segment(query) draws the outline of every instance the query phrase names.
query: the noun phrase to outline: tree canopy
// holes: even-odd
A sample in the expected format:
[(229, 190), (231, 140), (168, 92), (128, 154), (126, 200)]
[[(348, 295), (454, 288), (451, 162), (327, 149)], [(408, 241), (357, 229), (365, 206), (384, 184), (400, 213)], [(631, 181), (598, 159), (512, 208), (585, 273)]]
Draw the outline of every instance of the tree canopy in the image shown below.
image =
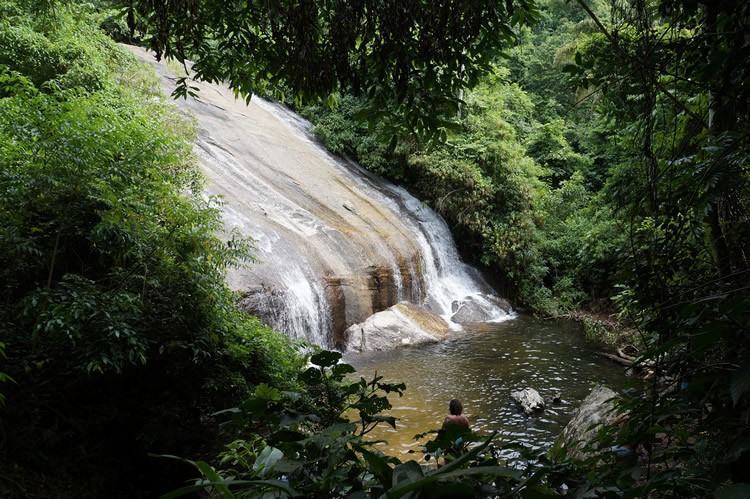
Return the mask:
[[(170, 57), (182, 62), (191, 60), (195, 78), (210, 81), (225, 81), (239, 94), (249, 99), (253, 93), (262, 94), (283, 89), (289, 91), (298, 104), (309, 103), (342, 91), (367, 97), (367, 117), (371, 120), (386, 120), (394, 126), (430, 137), (446, 127), (459, 110), (461, 89), (474, 86), (500, 51), (511, 46), (516, 36), (515, 28), (531, 21), (538, 15), (534, 0), (412, 0), (358, 0), (352, 1), (308, 0), (301, 1), (285, 0), (234, 2), (211, 0), (196, 2), (174, 2), (166, 0), (138, 0), (121, 3), (127, 14), (131, 31), (140, 30), (158, 57)], [(187, 80), (182, 80), (178, 93), (186, 95), (192, 91)]]

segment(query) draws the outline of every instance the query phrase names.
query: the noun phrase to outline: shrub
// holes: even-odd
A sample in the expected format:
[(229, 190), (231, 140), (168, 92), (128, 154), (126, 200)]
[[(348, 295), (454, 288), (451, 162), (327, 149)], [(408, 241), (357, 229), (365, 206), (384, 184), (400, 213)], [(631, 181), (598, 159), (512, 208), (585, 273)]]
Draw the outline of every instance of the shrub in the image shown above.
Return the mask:
[(210, 415), (261, 381), (289, 387), (302, 360), (286, 339), (238, 310), (234, 294), (224, 284), (226, 268), (241, 264), (248, 255), (249, 243), (233, 234), (226, 241), (217, 236), (221, 223), (219, 201), (202, 197), (201, 181), (192, 156), (193, 124), (156, 93), (155, 79), (92, 25), (93, 19), (83, 10), (62, 7), (37, 19), (20, 8), (0, 25), (0, 337), (6, 354), (0, 379), (7, 403), (1, 414), (4, 443), (2, 488), (16, 495), (143, 495), (166, 489), (175, 470), (150, 465), (145, 452), (202, 449), (217, 441)]
[[(502, 450), (494, 445), (493, 436), (481, 437), (463, 428), (447, 428), (436, 433), (436, 437), (425, 445), (427, 463), (387, 456), (378, 451), (374, 442), (363, 437), (379, 424), (397, 425), (395, 419), (380, 413), (391, 408), (388, 395), (401, 395), (405, 385), (384, 383), (381, 377), (352, 379), (352, 366), (338, 362), (342, 354), (323, 351), (311, 356), (311, 366), (301, 374), (305, 389), (301, 392), (282, 392), (262, 384), (237, 407), (227, 411), (233, 424), (251, 428), (254, 434), (250, 438), (233, 441), (221, 455), (217, 468), (205, 461), (187, 461), (202, 475), (194, 483), (170, 493), (167, 497), (178, 497), (199, 492), (226, 499), (238, 497), (294, 497), (317, 498), (350, 497), (535, 497), (556, 494), (547, 477), (548, 469), (528, 466), (524, 470), (508, 466), (500, 457)], [(514, 449), (517, 455), (531, 456), (529, 450)]]

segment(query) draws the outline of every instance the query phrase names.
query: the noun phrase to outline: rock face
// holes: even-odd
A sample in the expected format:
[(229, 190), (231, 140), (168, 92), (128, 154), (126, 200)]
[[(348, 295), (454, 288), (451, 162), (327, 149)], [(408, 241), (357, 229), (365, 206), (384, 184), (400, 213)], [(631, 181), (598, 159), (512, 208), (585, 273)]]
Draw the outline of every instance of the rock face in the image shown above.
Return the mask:
[(422, 308), (406, 302), (401, 302), (373, 315), (363, 322), (349, 327), (343, 335), (343, 344), (338, 346), (345, 350), (359, 352), (389, 350), (403, 346), (414, 345), (439, 341), (445, 338), (449, 331), (449, 324), (440, 317)]
[(544, 401), (540, 394), (535, 390), (531, 388), (525, 388), (524, 390), (512, 392), (510, 397), (520, 405), (525, 414), (530, 415), (536, 412), (542, 411), (544, 409), (545, 405)]
[(492, 321), (503, 318), (511, 311), (511, 307), (508, 301), (492, 295), (482, 293), (479, 293), (465, 297), (461, 300), (457, 300), (452, 303), (452, 310), (453, 314), (451, 320), (456, 323), (463, 324)]
[[(255, 263), (230, 270), (226, 278), (230, 287), (244, 294), (242, 307), (288, 335), (329, 348), (340, 343), (348, 326), (364, 321), (373, 314), (403, 301), (426, 303), (439, 315), (451, 314), (451, 301), (461, 296), (493, 292), (473, 268), (462, 263), (447, 224), (438, 214), (404, 190), (343, 159), (332, 156), (315, 140), (309, 123), (282, 106), (254, 96), (249, 105), (225, 85), (190, 80), (201, 98), (175, 100), (175, 105), (194, 117), (198, 133), (194, 151), (206, 180), (205, 194), (221, 197), (223, 224), (228, 238), (232, 231), (253, 239)], [(177, 74), (142, 48), (128, 47), (138, 58), (154, 67), (167, 94), (173, 92)]]
[(582, 403), (577, 413), (566, 426), (558, 439), (556, 446), (561, 450), (565, 450), (568, 456), (576, 460), (585, 459), (589, 454), (584, 450), (592, 442), (598, 431), (600, 426), (604, 424), (611, 424), (614, 418), (613, 410), (616, 393), (609, 388), (599, 385), (593, 389)]

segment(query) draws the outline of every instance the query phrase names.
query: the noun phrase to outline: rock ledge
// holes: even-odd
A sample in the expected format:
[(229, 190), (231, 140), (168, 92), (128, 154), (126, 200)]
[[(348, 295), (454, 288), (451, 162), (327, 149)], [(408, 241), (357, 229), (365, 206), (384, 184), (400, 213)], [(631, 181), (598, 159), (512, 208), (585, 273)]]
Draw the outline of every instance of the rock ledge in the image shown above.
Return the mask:
[(575, 415), (566, 426), (558, 439), (555, 447), (565, 451), (569, 457), (575, 460), (581, 460), (587, 458), (590, 454), (587, 450), (597, 433), (601, 425), (612, 424), (615, 416), (614, 411), (616, 392), (602, 385), (597, 385), (586, 397)]
[(435, 342), (445, 339), (450, 329), (448, 323), (440, 317), (422, 308), (407, 302), (401, 302), (373, 315), (363, 322), (350, 326), (344, 333), (344, 350), (357, 352), (389, 350), (400, 347)]

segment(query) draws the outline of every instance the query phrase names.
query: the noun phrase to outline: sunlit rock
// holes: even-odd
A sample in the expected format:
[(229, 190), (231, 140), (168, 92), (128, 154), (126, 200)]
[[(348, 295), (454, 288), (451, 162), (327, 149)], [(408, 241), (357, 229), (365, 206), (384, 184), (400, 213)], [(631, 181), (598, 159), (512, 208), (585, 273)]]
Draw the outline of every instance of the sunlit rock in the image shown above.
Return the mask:
[(359, 352), (389, 350), (405, 346), (436, 342), (445, 338), (449, 331), (449, 324), (440, 317), (422, 308), (406, 302), (402, 302), (371, 316), (366, 321), (351, 326), (345, 331), (343, 348), (348, 351), (354, 351)]
[[(491, 290), (478, 273), (461, 260), (446, 222), (435, 212), (405, 190), (366, 171), (347, 160), (331, 156), (311, 134), (311, 124), (284, 107), (256, 96), (248, 103), (225, 85), (191, 80), (201, 98), (176, 100), (176, 105), (194, 117), (198, 134), (194, 149), (205, 180), (205, 195), (220, 197), (225, 237), (233, 233), (252, 239), (254, 262), (227, 270), (227, 284), (243, 295), (241, 306), (284, 334), (325, 347), (341, 345), (346, 328), (402, 301), (423, 304), (439, 315), (450, 315), (453, 299)], [(172, 93), (176, 79), (171, 69), (140, 47), (129, 47), (142, 61), (155, 67), (167, 94)]]
[(531, 388), (525, 388), (525, 389), (511, 393), (511, 398), (519, 404), (525, 414), (529, 415), (543, 410), (545, 406), (544, 400), (538, 392)]
[(452, 311), (454, 312), (451, 318), (452, 321), (461, 324), (493, 321), (503, 319), (510, 313), (511, 309), (510, 303), (506, 300), (492, 295), (482, 293), (478, 293), (466, 297), (461, 300), (457, 300), (452, 303)]
[(614, 409), (614, 400), (617, 394), (607, 387), (599, 385), (595, 387), (583, 401), (577, 413), (566, 426), (558, 439), (556, 446), (559, 451), (565, 451), (568, 457), (576, 460), (585, 459), (589, 454), (588, 449), (602, 424), (611, 424), (615, 418)]

